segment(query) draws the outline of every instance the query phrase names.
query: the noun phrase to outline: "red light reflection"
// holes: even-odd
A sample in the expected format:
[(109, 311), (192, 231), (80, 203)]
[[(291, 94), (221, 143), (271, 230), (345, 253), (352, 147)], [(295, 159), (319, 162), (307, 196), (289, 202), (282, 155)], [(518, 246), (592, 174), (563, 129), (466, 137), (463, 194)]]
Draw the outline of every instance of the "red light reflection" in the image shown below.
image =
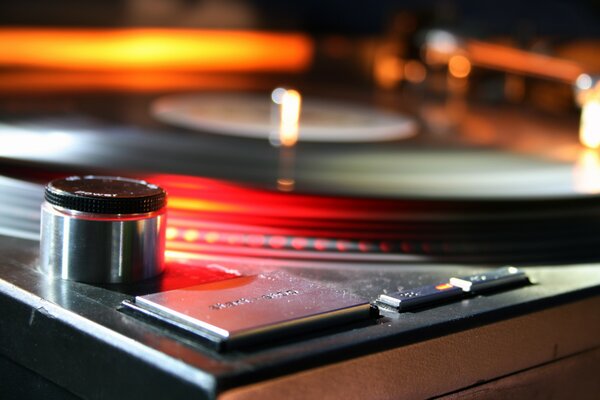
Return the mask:
[(220, 236), (218, 232), (209, 232), (205, 234), (204, 240), (208, 243), (215, 243), (219, 241)]
[(163, 291), (172, 290), (186, 287), (234, 278), (241, 275), (235, 271), (208, 263), (198, 262), (192, 258), (188, 257), (173, 257), (167, 256), (166, 261), (166, 267), (163, 277), (160, 281), (160, 287), (155, 290)]
[(381, 251), (386, 253), (391, 251), (392, 249), (392, 245), (388, 242), (381, 242), (379, 246)]
[(316, 250), (322, 251), (326, 250), (328, 246), (328, 241), (324, 239), (316, 239), (314, 242), (314, 246)]
[[(306, 195), (261, 190), (215, 179), (174, 175), (156, 175), (147, 177), (148, 181), (163, 186), (169, 193), (167, 241), (167, 252), (182, 257), (200, 254), (242, 255), (256, 257), (315, 258), (317, 253), (330, 257), (335, 254), (352, 253), (367, 256), (379, 254), (409, 254), (415, 249), (423, 247), (423, 233), (416, 229), (406, 227), (405, 216), (419, 211), (419, 205), (406, 204), (378, 199), (363, 199)], [(408, 245), (407, 237), (415, 246)]]
[(371, 251), (373, 247), (371, 243), (364, 241), (360, 241), (358, 245), (360, 251), (363, 252), (367, 252)]
[(260, 247), (264, 245), (265, 241), (264, 239), (265, 239), (264, 235), (256, 234), (252, 235), (247, 236), (247, 242), (250, 247)]
[(286, 237), (282, 236), (272, 236), (269, 240), (269, 245), (273, 248), (279, 249), (283, 248), (286, 244), (287, 240)]
[(308, 240), (304, 238), (300, 237), (296, 237), (292, 239), (291, 244), (292, 247), (297, 250), (305, 250), (308, 244)]

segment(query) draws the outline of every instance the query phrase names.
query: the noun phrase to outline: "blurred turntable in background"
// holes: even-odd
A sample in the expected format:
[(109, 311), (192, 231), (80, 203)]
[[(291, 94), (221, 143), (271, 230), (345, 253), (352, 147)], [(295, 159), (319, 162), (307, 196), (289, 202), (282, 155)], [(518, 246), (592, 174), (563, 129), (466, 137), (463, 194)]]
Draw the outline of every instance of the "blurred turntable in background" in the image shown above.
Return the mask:
[[(500, 8), (466, 2), (382, 2), (368, 7), (352, 3), (320, 5), (312, 2), (285, 4), (257, 1), (150, 1), (95, 2), (84, 6), (67, 1), (49, 6), (40, 2), (34, 7), (8, 3), (2, 5), (0, 38), (3, 93), (20, 93), (5, 107), (22, 110), (36, 106), (17, 100), (26, 94), (39, 98), (44, 93), (123, 92), (129, 99), (128, 106), (118, 105), (119, 113), (127, 109), (131, 119), (147, 111), (147, 104), (134, 104), (142, 93), (205, 93), (204, 100), (191, 96), (182, 101), (162, 102), (152, 107), (155, 119), (204, 133), (267, 138), (273, 129), (269, 93), (282, 84), (298, 90), (304, 99), (299, 142), (322, 142), (332, 157), (321, 157), (307, 150), (298, 155), (298, 188), (319, 192), (333, 185), (343, 193), (419, 197), (477, 195), (496, 196), (506, 192), (532, 195), (598, 191), (596, 153), (584, 149), (598, 147), (596, 74), (598, 70), (596, 8), (592, 2), (506, 3)], [(425, 172), (432, 152), (421, 147), (446, 149), (457, 146), (465, 148), (494, 148), (511, 159), (485, 160), (484, 169), (505, 172), (504, 180), (520, 179), (522, 184), (503, 185), (487, 175), (475, 176), (473, 169), (482, 166), (477, 160), (473, 166), (462, 154), (445, 157), (434, 177)], [(380, 148), (342, 151), (328, 144), (361, 142), (372, 144), (383, 141), (424, 161), (409, 161), (413, 176), (399, 160), (380, 155)], [(508, 170), (521, 161), (550, 164), (560, 170), (548, 190), (522, 177), (536, 168), (530, 164), (513, 176)], [(438, 176), (447, 172), (455, 181), (475, 180), (463, 187), (436, 188), (449, 180)], [(365, 172), (364, 177), (346, 176), (349, 167)], [(333, 177), (315, 176), (320, 171), (334, 171)], [(67, 101), (52, 104), (56, 109), (70, 107)], [(262, 97), (243, 98), (247, 92), (262, 93)], [(581, 145), (574, 140), (579, 133)], [(377, 110), (390, 112), (381, 116)]]

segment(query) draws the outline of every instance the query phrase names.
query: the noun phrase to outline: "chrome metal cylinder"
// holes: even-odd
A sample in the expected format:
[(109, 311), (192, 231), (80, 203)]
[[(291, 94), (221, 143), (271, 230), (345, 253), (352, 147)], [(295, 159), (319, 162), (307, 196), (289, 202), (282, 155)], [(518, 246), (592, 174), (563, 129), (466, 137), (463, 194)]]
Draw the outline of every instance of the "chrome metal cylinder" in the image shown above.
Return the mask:
[(160, 274), (164, 268), (165, 233), (166, 227), (166, 193), (160, 188), (142, 181), (112, 177), (87, 176), (83, 177), (72, 177), (51, 182), (46, 188), (45, 201), (42, 206), (40, 261), (42, 271), (49, 276), (91, 283), (127, 283), (146, 279)]

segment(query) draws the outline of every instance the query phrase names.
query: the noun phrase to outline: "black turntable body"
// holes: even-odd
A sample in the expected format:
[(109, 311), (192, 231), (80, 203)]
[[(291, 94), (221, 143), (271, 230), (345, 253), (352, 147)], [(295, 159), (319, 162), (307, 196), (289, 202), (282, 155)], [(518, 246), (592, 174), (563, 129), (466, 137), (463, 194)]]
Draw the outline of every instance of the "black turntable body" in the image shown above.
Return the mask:
[[(264, 398), (597, 398), (600, 390), (600, 89), (596, 20), (598, 11), (591, 3), (557, 4), (542, 10), (534, 3), (522, 9), (522, 18), (459, 1), (423, 5), (380, 3), (364, 11), (355, 3), (320, 8), (296, 3), (287, 6), (252, 2), (122, 2), (74, 7), (75, 18), (43, 8), (31, 15), (16, 5), (0, 7), (0, 137), (0, 397), (65, 399), (214, 398), (229, 400)], [(580, 29), (571, 25), (579, 14)]]

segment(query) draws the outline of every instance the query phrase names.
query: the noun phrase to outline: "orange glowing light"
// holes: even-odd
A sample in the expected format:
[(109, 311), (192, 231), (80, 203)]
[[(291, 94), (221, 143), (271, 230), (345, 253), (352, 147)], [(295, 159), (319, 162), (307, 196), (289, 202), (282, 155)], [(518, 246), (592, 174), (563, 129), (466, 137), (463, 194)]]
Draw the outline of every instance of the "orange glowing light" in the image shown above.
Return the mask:
[(5, 91), (33, 92), (38, 91), (58, 91), (62, 92), (71, 91), (112, 91), (151, 92), (169, 90), (217, 89), (224, 90), (260, 89), (264, 84), (258, 78), (245, 75), (219, 74), (213, 73), (154, 71), (64, 71), (28, 70), (26, 71), (4, 71), (0, 73), (0, 90)]
[(574, 62), (505, 46), (477, 41), (468, 41), (466, 45), (465, 49), (470, 61), (474, 65), (481, 66), (492, 69), (521, 73), (521, 74), (537, 76), (562, 81), (571, 84), (582, 74), (583, 68), (578, 64)]
[(450, 58), (448, 65), (448, 70), (451, 75), (457, 78), (466, 78), (470, 74), (471, 70), (471, 64), (469, 60), (465, 56), (459, 55), (455, 55)]
[(516, 102), (522, 101), (525, 97), (526, 92), (525, 81), (524, 77), (511, 74), (505, 77), (504, 88), (504, 95), (510, 100)]
[(186, 198), (174, 196), (169, 197), (169, 206), (182, 210), (199, 211), (210, 211), (214, 212), (219, 211), (227, 212), (236, 211), (240, 211), (241, 207), (238, 205), (228, 204), (203, 200), (196, 199), (192, 198)]
[(61, 29), (39, 28), (1, 28), (0, 33), (0, 66), (19, 66), (75, 70), (123, 70), (156, 69), (176, 71), (200, 70), (205, 71), (280, 71), (299, 72), (305, 70), (312, 60), (313, 42), (305, 34), (214, 30), (129, 28), (125, 29)]
[(406, 79), (410, 82), (415, 84), (423, 82), (425, 80), (427, 73), (425, 68), (423, 64), (415, 60), (411, 60), (406, 63), (404, 67), (404, 75)]
[(435, 285), (435, 289), (440, 290), (445, 290), (455, 287), (449, 283), (442, 283), (444, 284), (440, 284), (436, 286)]
[(280, 108), (279, 142), (285, 147), (291, 147), (295, 145), (298, 140), (299, 130), (299, 123), (301, 108), (301, 96), (297, 90), (284, 90), (279, 100)]
[(375, 80), (380, 87), (387, 88), (392, 88), (402, 80), (404, 74), (402, 61), (393, 55), (382, 55), (375, 60), (374, 67), (374, 76)]
[(295, 186), (295, 181), (294, 179), (286, 178), (279, 178), (277, 181), (277, 186), (278, 190), (285, 192), (290, 192), (294, 190)]
[(596, 149), (600, 147), (600, 96), (597, 95), (592, 98), (590, 98), (583, 104), (581, 112), (579, 134), (580, 142), (585, 146), (592, 149)]

